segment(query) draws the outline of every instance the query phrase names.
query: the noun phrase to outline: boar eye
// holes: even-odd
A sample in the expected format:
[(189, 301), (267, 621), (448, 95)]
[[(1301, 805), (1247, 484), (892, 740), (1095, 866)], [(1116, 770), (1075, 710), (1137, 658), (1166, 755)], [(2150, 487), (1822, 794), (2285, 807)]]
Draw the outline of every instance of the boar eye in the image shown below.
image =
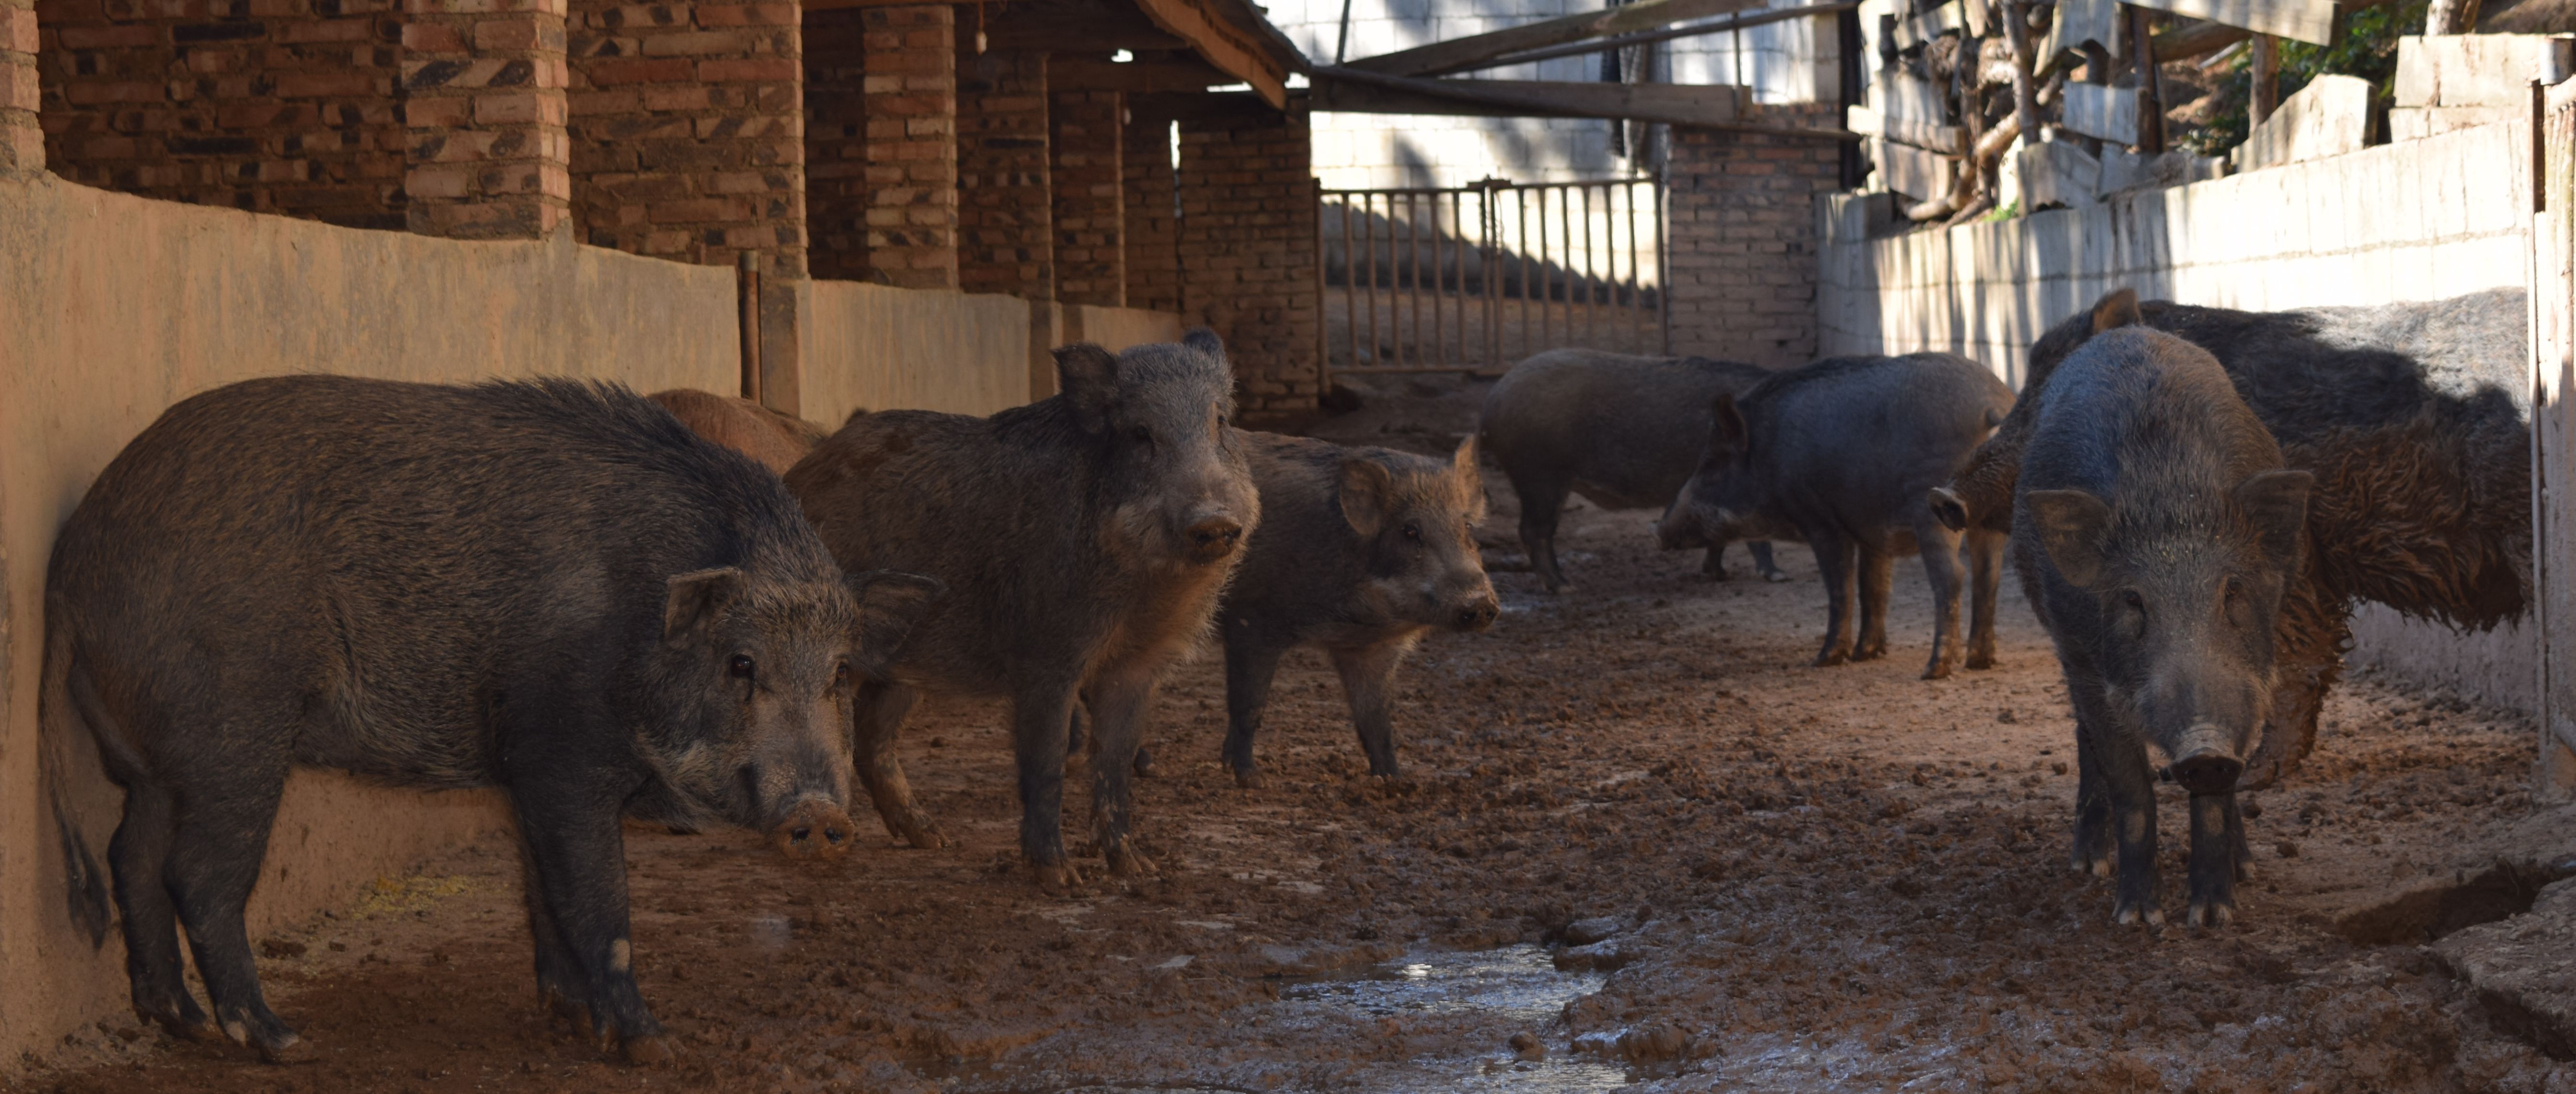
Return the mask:
[(1402, 532), (1407, 541), (1420, 541), (1422, 537), (1421, 529), (1418, 523), (1408, 523), (1403, 527)]
[(736, 654), (730, 660), (728, 666), (729, 675), (736, 678), (749, 679), (754, 677), (756, 669), (753, 659), (746, 655)]
[(853, 671), (846, 662), (835, 664), (833, 683), (834, 687), (847, 687), (851, 681)]
[(2142, 596), (2134, 590), (2124, 590), (2122, 594), (2122, 602), (2129, 609), (2143, 614), (2145, 610)]
[(1131, 437), (1136, 443), (1151, 446), (1154, 442), (1154, 436), (1149, 427), (1137, 426), (1131, 432)]

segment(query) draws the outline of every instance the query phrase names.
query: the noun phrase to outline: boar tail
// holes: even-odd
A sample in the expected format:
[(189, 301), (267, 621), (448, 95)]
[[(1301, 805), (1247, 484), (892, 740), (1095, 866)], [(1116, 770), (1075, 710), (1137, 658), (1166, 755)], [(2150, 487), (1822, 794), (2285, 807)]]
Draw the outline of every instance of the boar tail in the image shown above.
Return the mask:
[[(92, 717), (74, 697), (74, 642), (68, 630), (57, 626), (49, 636), (40, 695), (40, 723), (39, 776), (45, 791), (63, 856), (65, 895), (69, 919), (88, 936), (94, 948), (102, 947), (111, 921), (106, 877), (66, 796), (71, 770), (69, 750), (75, 747), (83, 723)], [(104, 747), (109, 734), (88, 733)]]

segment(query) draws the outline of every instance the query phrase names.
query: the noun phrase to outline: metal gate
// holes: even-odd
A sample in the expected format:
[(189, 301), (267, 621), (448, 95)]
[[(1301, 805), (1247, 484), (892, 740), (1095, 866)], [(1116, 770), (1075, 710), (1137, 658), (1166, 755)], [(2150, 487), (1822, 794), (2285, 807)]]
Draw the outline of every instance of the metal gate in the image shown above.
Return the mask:
[(1642, 354), (1666, 353), (1664, 192), (1659, 179), (1517, 185), (1496, 179), (1456, 189), (1323, 190), (1318, 265), (1324, 311), (1318, 348), (1328, 386), (1334, 373), (1499, 372), (1523, 357), (1548, 348), (1581, 347)]
[(2535, 538), (2532, 562), (2539, 668), (2540, 726), (2534, 797), (2549, 803), (2576, 797), (2576, 666), (2559, 662), (2559, 651), (2576, 652), (2576, 398), (2576, 287), (2576, 79), (2550, 89), (2533, 84), (2530, 285), (2533, 422), (2533, 495)]

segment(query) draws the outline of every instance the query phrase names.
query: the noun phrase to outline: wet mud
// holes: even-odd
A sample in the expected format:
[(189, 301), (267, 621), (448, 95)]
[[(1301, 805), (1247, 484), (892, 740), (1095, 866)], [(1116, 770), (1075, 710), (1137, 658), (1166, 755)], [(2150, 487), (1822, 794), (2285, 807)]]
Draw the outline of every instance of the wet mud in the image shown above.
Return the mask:
[[(633, 1070), (548, 1022), (535, 1003), (512, 848), (469, 847), (261, 946), (273, 1002), (317, 1047), (313, 1063), (269, 1068), (239, 1048), (177, 1044), (124, 1017), (81, 1032), (13, 1086), (74, 1091), (1019, 1091), (2560, 1090), (2576, 1088), (2576, 1072), (2497, 1030), (2422, 947), (2435, 932), (2510, 910), (2354, 919), (2386, 893), (2454, 874), (2463, 849), (2527, 816), (2528, 721), (2359, 678), (2329, 700), (2317, 755), (2247, 811), (2258, 869), (2228, 929), (2112, 926), (2110, 884), (2068, 868), (2074, 753), (2062, 690), (2044, 638), (2009, 582), (1999, 633), (2001, 668), (1922, 682), (1932, 617), (1918, 567), (1901, 567), (1886, 660), (1811, 669), (1824, 598), (1804, 549), (1783, 546), (1784, 585), (1756, 581), (1739, 550), (1728, 583), (1701, 579), (1698, 554), (1655, 551), (1646, 514), (1582, 506), (1559, 531), (1572, 591), (1550, 597), (1526, 571), (1496, 574), (1506, 613), (1491, 633), (1430, 640), (1405, 674), (1397, 724), (1405, 777), (1370, 780), (1327, 663), (1302, 651), (1282, 668), (1260, 746), (1269, 785), (1241, 791), (1218, 762), (1224, 695), (1215, 657), (1183, 666), (1162, 692), (1148, 737), (1157, 771), (1138, 785), (1142, 838), (1162, 877), (1050, 898), (1018, 867), (1010, 753), (999, 703), (929, 703), (899, 746), (917, 794), (959, 845), (919, 852), (872, 828), (855, 854), (828, 869), (795, 868), (746, 833), (681, 836), (630, 825), (637, 978), (683, 1051), (668, 1069)], [(1471, 422), (1476, 389), (1399, 382), (1363, 411), (1318, 423), (1318, 433), (1442, 453)], [(2168, 921), (2180, 919), (2184, 798), (2169, 786), (2162, 801)], [(1493, 558), (1516, 556), (1510, 492), (1491, 474)], [(1077, 766), (1068, 808), (1087, 809)]]

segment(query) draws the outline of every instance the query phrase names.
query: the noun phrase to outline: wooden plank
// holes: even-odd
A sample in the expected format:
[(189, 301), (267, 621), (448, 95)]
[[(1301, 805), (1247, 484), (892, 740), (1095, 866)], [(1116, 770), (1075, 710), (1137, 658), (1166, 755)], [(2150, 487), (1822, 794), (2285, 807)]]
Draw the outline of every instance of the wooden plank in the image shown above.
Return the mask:
[(2024, 212), (2030, 212), (2052, 204), (2083, 209), (2096, 201), (2102, 164), (2070, 140), (2045, 140), (2038, 143), (2024, 145), (2016, 154), (2015, 169), (2019, 178)]
[(2133, 90), (2071, 81), (2062, 88), (2062, 126), (2078, 133), (2122, 145), (2136, 144), (2137, 97)]
[(1965, 153), (1964, 130), (1958, 126), (1929, 124), (1880, 114), (1865, 106), (1846, 107), (1846, 128), (1866, 136), (1883, 138), (1925, 149), (1955, 155)]
[[(1482, 60), (1577, 41), (1662, 27), (1670, 24), (1763, 6), (1761, 0), (1643, 0), (1619, 7), (1567, 16), (1350, 61), (1342, 67), (1397, 76), (1418, 76), (1440, 71), (1453, 71)], [(1181, 0), (1139, 0), (1143, 3), (1175, 3)]]
[(2340, 154), (2362, 149), (2368, 129), (2371, 84), (2362, 78), (2338, 75), (2319, 75), (2298, 93), (2285, 100), (2271, 118), (2255, 128), (2235, 153), (2236, 169), (2247, 171)]
[(1875, 73), (1878, 78), (1869, 89), (1869, 106), (1885, 117), (1923, 125), (1944, 125), (1951, 121), (1944, 96), (1937, 86), (1928, 81), (1900, 71)]
[(1193, 0), (1135, 0), (1136, 4), (1157, 27), (1186, 41), (1210, 64), (1244, 82), (1274, 108), (1286, 108), (1286, 68), (1271, 55), (1259, 38)]
[[(1702, 126), (1724, 126), (1741, 121), (1749, 94), (1731, 86), (1487, 80), (1420, 80), (1383, 76), (1364, 82), (1365, 76), (1337, 77), (1329, 67), (1316, 72), (1311, 101), (1313, 110), (1364, 113), (1485, 116), (1541, 116), (1608, 118)], [(1386, 86), (1380, 81), (1400, 81), (1399, 86)]]
[(2576, 42), (2557, 36), (2505, 34), (2464, 34), (2400, 38), (2393, 100), (2397, 107), (2456, 107), (2509, 105), (2527, 112), (2530, 80), (2553, 86), (2568, 76), (2576, 54)]
[(2051, 29), (2034, 55), (2042, 59), (2052, 59), (2065, 52), (2077, 51), (2088, 41), (2099, 45), (2116, 57), (2121, 47), (2118, 30), (2119, 8), (2118, 0), (2058, 0)]
[(1882, 188), (1919, 201), (1948, 194), (1953, 171), (1954, 158), (1880, 139), (1871, 141), (1871, 152)]
[(2331, 42), (2335, 10), (2334, 0), (2148, 0), (2137, 5), (2273, 35), (2323, 45)]

